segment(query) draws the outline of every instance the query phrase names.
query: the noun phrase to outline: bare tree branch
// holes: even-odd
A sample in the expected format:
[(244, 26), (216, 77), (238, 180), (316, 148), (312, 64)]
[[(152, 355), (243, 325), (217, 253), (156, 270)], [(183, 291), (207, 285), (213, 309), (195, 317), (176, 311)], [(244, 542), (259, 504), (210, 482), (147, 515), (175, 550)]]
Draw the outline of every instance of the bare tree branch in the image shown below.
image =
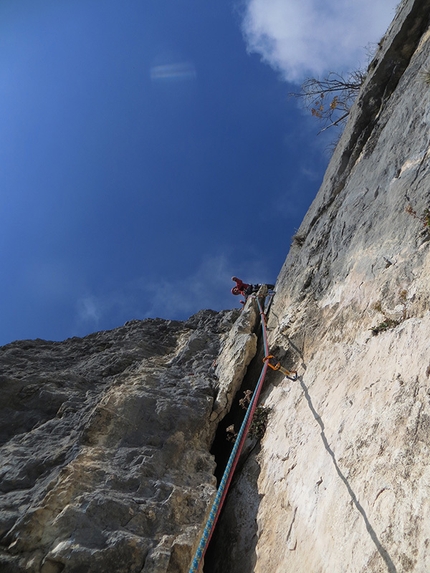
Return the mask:
[(302, 84), (300, 93), (293, 93), (289, 95), (301, 98), (304, 102), (305, 107), (309, 109), (312, 115), (327, 124), (320, 133), (331, 127), (338, 125), (345, 121), (349, 113), (351, 107), (366, 76), (365, 72), (361, 70), (356, 70), (345, 76), (336, 72), (329, 72), (327, 76), (323, 79), (313, 78), (308, 79)]

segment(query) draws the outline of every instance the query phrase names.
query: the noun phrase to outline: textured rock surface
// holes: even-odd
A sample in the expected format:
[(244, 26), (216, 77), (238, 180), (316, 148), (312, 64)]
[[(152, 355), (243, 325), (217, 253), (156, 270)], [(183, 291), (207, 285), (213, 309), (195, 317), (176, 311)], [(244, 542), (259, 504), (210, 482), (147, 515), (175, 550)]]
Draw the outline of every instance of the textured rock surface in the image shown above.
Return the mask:
[(1, 572), (136, 572), (153, 573), (187, 571), (196, 542), (215, 491), (214, 462), (209, 450), (215, 427), (210, 421), (217, 385), (222, 384), (224, 391), (230, 392), (228, 385), (214, 376), (214, 363), (220, 346), (238, 315), (237, 311), (201, 311), (184, 323), (160, 320), (133, 321), (118, 329), (56, 343), (39, 340), (15, 342), (0, 349), (0, 380), (2, 396), (0, 411), (0, 533), (1, 537), (0, 568)]
[[(429, 572), (430, 568), (430, 220), (425, 213), (430, 207), (430, 89), (424, 74), (430, 69), (430, 2), (422, 0), (404, 2), (372, 64), (366, 82), (332, 160), (319, 193), (301, 225), (279, 277), (269, 322), (271, 348), (286, 367), (297, 367), (300, 377), (296, 383), (275, 375), (262, 400), (273, 409), (258, 458), (250, 457), (235, 487), (220, 525), (224, 538), (217, 551), (224, 556), (211, 570), (224, 573), (250, 571), (261, 573)], [(249, 519), (256, 519), (253, 532)]]
[[(208, 573), (381, 573), (424, 573), (430, 570), (430, 184), (430, 87), (426, 81), (430, 67), (430, 0), (405, 0), (380, 46), (318, 194), (296, 236), (279, 277), (268, 323), (270, 349), (285, 367), (298, 369), (299, 377), (294, 383), (272, 372), (261, 400), (272, 409), (266, 433), (260, 444), (248, 446), (236, 476), (204, 569)], [(229, 407), (255, 350), (257, 316), (250, 302), (238, 320), (238, 313), (202, 311), (184, 323), (154, 320), (132, 322), (119, 329), (61, 343), (23, 341), (0, 348), (2, 402), (0, 409), (0, 571), (15, 573), (102, 572), (186, 573), (215, 491), (213, 458), (208, 452), (217, 425)]]
[(255, 332), (257, 325), (259, 316), (256, 303), (249, 299), (243, 309), (240, 315), (234, 324), (224, 344), (217, 363), (216, 374), (219, 380), (219, 392), (216, 399), (211, 419), (215, 422), (226, 413), (225, 412), (230, 410), (233, 399), (240, 387), (247, 370), (248, 366), (255, 355), (257, 350), (257, 336)]

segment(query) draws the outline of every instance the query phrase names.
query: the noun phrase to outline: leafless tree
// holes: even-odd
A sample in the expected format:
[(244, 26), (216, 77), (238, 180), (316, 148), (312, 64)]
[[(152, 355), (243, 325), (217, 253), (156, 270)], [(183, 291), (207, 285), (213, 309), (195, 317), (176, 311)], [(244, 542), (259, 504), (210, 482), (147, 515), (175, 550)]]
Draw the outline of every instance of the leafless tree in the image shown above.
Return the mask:
[(308, 108), (313, 116), (323, 121), (326, 125), (321, 131), (343, 123), (346, 119), (349, 113), (351, 107), (366, 76), (365, 72), (361, 70), (357, 70), (345, 75), (335, 72), (330, 72), (322, 79), (312, 78), (308, 79), (302, 84), (300, 93), (292, 93), (291, 95), (302, 99), (306, 108)]

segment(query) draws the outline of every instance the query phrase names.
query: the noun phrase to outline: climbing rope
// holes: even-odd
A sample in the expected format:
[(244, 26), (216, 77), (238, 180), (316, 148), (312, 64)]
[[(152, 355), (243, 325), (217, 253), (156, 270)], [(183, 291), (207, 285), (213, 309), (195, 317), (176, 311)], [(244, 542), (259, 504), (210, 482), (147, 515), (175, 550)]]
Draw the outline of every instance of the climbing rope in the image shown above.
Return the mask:
[[(188, 573), (197, 573), (201, 562), (204, 556), (216, 524), (224, 502), (248, 432), (254, 414), (269, 365), (269, 360), (265, 360), (262, 370), (252, 397), (228, 461), (207, 521), (199, 545), (197, 549)], [(260, 300), (257, 296), (256, 298), (261, 318), (263, 342), (265, 357), (269, 356), (269, 351), (267, 338), (266, 318)]]
[(294, 371), (290, 371), (282, 367), (279, 362), (272, 364), (269, 361), (275, 357), (269, 353), (267, 335), (266, 316), (262, 306), (260, 297), (256, 296), (256, 298), (261, 318), (262, 335), (264, 352), (263, 367), (253, 394), (229, 458), (207, 521), (198, 547), (188, 573), (197, 573), (201, 562), (204, 556), (222, 508), (232, 479), (244, 445), (258, 402), (268, 368), (281, 371), (285, 376), (292, 380), (297, 380), (297, 373)]

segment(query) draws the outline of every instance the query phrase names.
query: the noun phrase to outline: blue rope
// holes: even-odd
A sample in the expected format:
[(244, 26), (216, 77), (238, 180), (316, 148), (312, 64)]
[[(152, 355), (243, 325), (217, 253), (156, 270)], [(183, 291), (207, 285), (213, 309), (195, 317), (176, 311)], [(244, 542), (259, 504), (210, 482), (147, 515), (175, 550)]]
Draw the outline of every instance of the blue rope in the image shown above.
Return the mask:
[[(197, 573), (200, 563), (204, 556), (209, 541), (221, 509), (221, 504), (224, 500), (227, 489), (230, 482), (231, 473), (234, 469), (241, 452), (249, 426), (251, 422), (268, 367), (267, 360), (264, 365), (241, 426), (236, 439), (222, 478), (201, 538), (190, 568), (188, 573)], [(258, 305), (262, 319), (262, 324), (264, 347), (266, 355), (268, 354), (267, 335), (264, 313), (259, 299), (257, 298)]]

